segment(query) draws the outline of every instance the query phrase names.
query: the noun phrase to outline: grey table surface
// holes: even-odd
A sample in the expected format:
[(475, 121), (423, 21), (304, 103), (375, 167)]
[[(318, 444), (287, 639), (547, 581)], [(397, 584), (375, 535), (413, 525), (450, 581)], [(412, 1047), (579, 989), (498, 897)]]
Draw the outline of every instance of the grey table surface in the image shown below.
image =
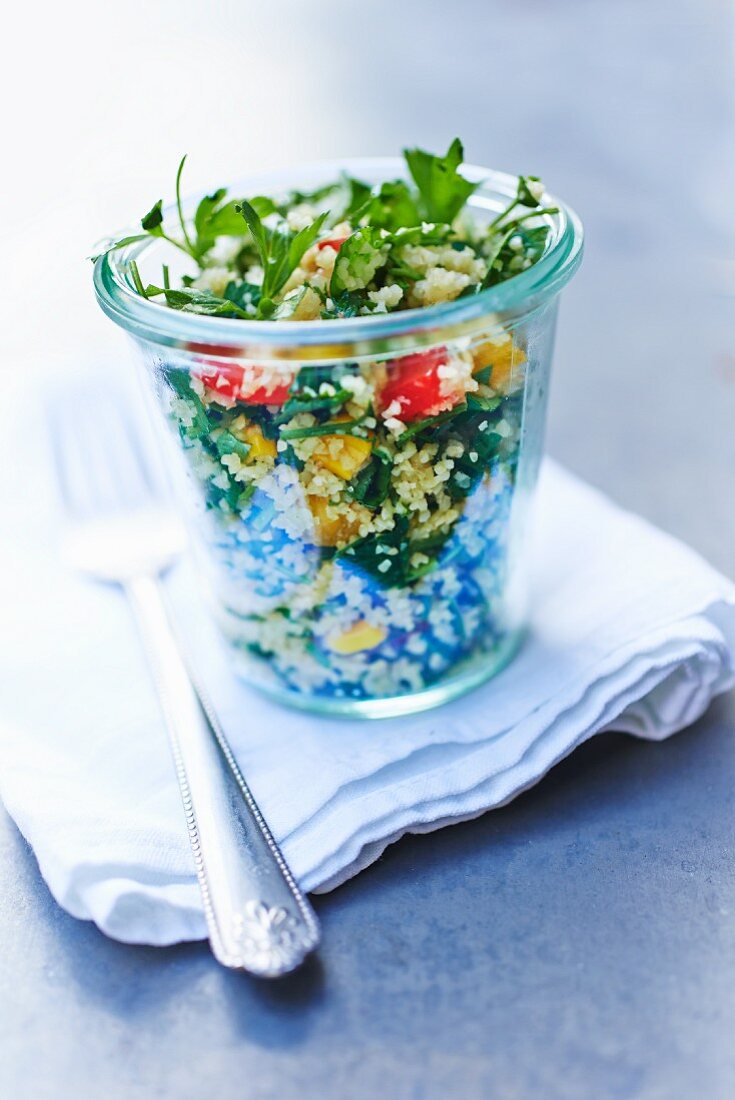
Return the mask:
[[(203, 943), (162, 950), (121, 946), (58, 910), (39, 877), (33, 856), (7, 817), (0, 822), (0, 986), (0, 1095), (17, 1100), (231, 1097), (430, 1098), (441, 1096), (521, 1098), (721, 1098), (735, 1096), (735, 741), (735, 699), (725, 697), (694, 727), (659, 746), (608, 733), (585, 746), (514, 803), (477, 821), (397, 844), (372, 868), (316, 905), (325, 931), (321, 955), (288, 980), (268, 986), (218, 968)], [(397, 148), (407, 136), (436, 144), (460, 130), (475, 161), (541, 171), (586, 219), (587, 260), (563, 304), (549, 426), (551, 452), (619, 500), (690, 542), (726, 572), (735, 573), (733, 286), (725, 226), (732, 223), (730, 8), (726, 3), (673, 0), (669, 3), (456, 3), (450, 12), (416, 4), (376, 6), (396, 31), (381, 56), (381, 79), (343, 49), (360, 31), (358, 12), (329, 1), (318, 29), (357, 109), (364, 150)], [(439, 87), (432, 59), (451, 37), (459, 79)]]

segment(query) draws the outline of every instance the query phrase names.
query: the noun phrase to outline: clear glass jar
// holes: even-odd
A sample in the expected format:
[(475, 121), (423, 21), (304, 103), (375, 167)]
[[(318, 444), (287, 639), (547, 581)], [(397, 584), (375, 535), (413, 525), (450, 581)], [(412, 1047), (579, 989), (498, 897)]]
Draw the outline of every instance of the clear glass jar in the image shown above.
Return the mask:
[[(240, 675), (283, 703), (320, 712), (369, 717), (403, 714), (443, 703), (487, 679), (509, 662), (519, 645), (527, 615), (527, 516), (541, 455), (558, 294), (581, 262), (582, 230), (576, 215), (554, 199), (560, 213), (543, 218), (552, 227), (546, 252), (535, 265), (489, 290), (434, 307), (338, 320), (297, 322), (235, 320), (176, 312), (137, 295), (126, 263), (135, 257), (144, 282), (157, 280), (161, 262), (173, 262), (165, 242), (143, 242), (107, 255), (95, 263), (95, 290), (103, 310), (132, 336), (141, 358), (146, 384), (168, 446), (177, 487), (217, 617)], [(359, 424), (310, 434), (309, 416), (286, 430), (274, 427), (285, 393), (331, 386), (366, 404), (395, 372), (407, 370), (414, 379), (432, 375), (446, 393), (459, 384), (465, 391), (462, 420), (437, 417), (420, 431), (387, 426), (371, 404)], [(231, 192), (245, 195), (314, 188), (342, 171), (372, 183), (405, 175), (402, 160), (360, 159), (332, 165), (319, 164), (242, 181)], [(468, 177), (484, 181), (468, 204), (478, 219), (494, 217), (515, 193), (516, 177), (466, 166)]]

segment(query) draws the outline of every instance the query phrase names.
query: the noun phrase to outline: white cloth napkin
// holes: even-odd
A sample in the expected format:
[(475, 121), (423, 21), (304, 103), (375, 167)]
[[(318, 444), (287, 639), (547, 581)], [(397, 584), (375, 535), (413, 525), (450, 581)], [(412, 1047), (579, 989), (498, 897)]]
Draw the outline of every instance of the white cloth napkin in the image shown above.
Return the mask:
[[(328, 720), (281, 709), (234, 680), (197, 598), (195, 577), (188, 562), (172, 577), (172, 593), (186, 637), (243, 770), (300, 883), (308, 890), (329, 890), (366, 867), (406, 832), (425, 832), (505, 804), (595, 732), (612, 728), (662, 740), (699, 717), (714, 696), (735, 684), (735, 587), (688, 548), (619, 508), (549, 461), (542, 474), (536, 515), (533, 612), (530, 636), (516, 660), (494, 680), (464, 698), (431, 713), (380, 722)], [(58, 556), (60, 514), (42, 431), (31, 429), (28, 415), (8, 420), (0, 444), (0, 513), (13, 519), (13, 532), (0, 549), (0, 597), (5, 628), (0, 639), (0, 797), (35, 851), (43, 876), (60, 905), (121, 941), (161, 945), (205, 936), (205, 927), (168, 746), (140, 647), (124, 599), (116, 592), (67, 573)]]

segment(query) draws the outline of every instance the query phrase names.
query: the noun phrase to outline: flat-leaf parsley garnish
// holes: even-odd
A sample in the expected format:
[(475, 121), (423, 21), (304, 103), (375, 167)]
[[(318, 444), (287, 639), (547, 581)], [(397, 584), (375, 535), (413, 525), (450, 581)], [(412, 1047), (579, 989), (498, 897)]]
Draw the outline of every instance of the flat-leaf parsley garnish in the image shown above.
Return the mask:
[(138, 294), (177, 310), (225, 318), (285, 321), (345, 318), (434, 305), (476, 293), (512, 278), (540, 260), (547, 248), (554, 207), (544, 205), (544, 187), (538, 176), (518, 176), (515, 195), (494, 216), (481, 213), (470, 201), (481, 183), (463, 175), (463, 144), (456, 138), (442, 157), (418, 148), (405, 149), (406, 178), (382, 180), (373, 185), (344, 174), (312, 190), (235, 198), (222, 186), (205, 195), (188, 215), (182, 197), (182, 177), (187, 157), (180, 159), (175, 180), (173, 217), (169, 219), (159, 198), (140, 220), (140, 231), (108, 243), (103, 252), (131, 247), (156, 238), (185, 257), (188, 266), (172, 285), (170, 257), (165, 257), (161, 278), (145, 283), (134, 254), (127, 262), (131, 284)]
[(305, 252), (314, 244), (327, 216), (327, 212), (323, 212), (300, 231), (293, 232), (279, 224), (271, 228), (266, 225), (253, 205), (244, 199), (235, 208), (241, 214), (249, 229), (262, 266), (263, 274), (258, 312), (261, 317), (271, 316), (276, 307), (275, 298), (298, 266)]
[(438, 157), (420, 149), (408, 149), (403, 152), (410, 172), (418, 190), (423, 213), (427, 221), (450, 222), (457, 216), (479, 185), (466, 180), (460, 173), (459, 169), (464, 159), (463, 148), (459, 139), (454, 139), (445, 157)]

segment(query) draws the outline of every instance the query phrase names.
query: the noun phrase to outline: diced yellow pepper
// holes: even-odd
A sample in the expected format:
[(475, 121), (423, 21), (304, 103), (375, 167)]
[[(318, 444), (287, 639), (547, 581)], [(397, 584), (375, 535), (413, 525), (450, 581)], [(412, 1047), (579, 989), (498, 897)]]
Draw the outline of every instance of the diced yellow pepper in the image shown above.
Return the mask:
[(495, 339), (487, 340), (473, 349), (472, 354), (474, 362), (473, 374), (489, 365), (491, 369), (489, 384), (494, 390), (502, 394), (510, 393), (523, 385), (524, 373), (521, 368), (526, 359), (523, 349), (514, 343), (509, 335)]
[(347, 509), (332, 505), (326, 497), (308, 495), (307, 502), (314, 520), (316, 538), (319, 545), (331, 547), (346, 544), (358, 536), (361, 523), (370, 518), (368, 510), (359, 505), (353, 504)]
[(267, 438), (263, 434), (259, 425), (255, 424), (251, 424), (244, 430), (244, 442), (248, 444), (251, 448), (247, 458), (251, 459), (270, 458), (275, 458), (277, 454), (277, 449), (275, 441)]
[(375, 648), (383, 642), (387, 636), (387, 631), (382, 627), (372, 625), (364, 620), (360, 620), (343, 633), (332, 638), (327, 643), (333, 652), (342, 655), (350, 655)]
[(328, 470), (348, 482), (363, 467), (370, 456), (372, 449), (371, 440), (355, 436), (331, 434), (320, 437), (319, 442), (312, 455), (313, 460), (320, 466)]
[(245, 416), (240, 415), (231, 422), (228, 430), (238, 439), (250, 447), (246, 461), (256, 461), (263, 458), (275, 458), (277, 454), (276, 442), (265, 437), (259, 425), (248, 422)]

